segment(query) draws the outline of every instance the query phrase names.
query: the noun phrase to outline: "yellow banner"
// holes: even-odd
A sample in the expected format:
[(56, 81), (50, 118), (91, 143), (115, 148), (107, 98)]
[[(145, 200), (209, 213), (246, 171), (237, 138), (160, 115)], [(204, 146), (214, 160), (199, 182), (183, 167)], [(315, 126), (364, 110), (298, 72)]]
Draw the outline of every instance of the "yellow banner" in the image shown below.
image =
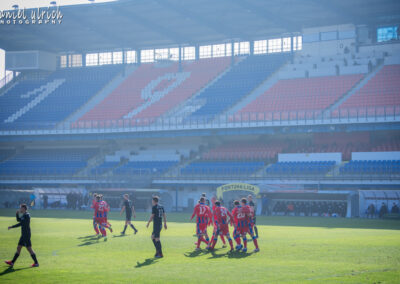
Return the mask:
[(254, 194), (256, 197), (260, 191), (259, 187), (250, 184), (240, 183), (233, 183), (229, 184), (223, 185), (217, 188), (217, 198), (220, 199), (222, 198), (223, 194), (224, 193), (230, 191), (247, 191)]

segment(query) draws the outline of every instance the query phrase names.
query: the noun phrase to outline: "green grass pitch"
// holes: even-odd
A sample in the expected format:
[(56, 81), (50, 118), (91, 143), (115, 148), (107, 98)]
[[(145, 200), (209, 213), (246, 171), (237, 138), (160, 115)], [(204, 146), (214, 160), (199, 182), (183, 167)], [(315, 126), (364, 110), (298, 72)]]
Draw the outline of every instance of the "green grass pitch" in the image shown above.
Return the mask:
[[(111, 213), (110, 220), (115, 231), (106, 242), (93, 238), (91, 212), (49, 211), (32, 210), (31, 214), (32, 242), (40, 264), (40, 268), (29, 268), (32, 261), (27, 251), (23, 250), (13, 269), (8, 268), (4, 263), (0, 264), (0, 283), (323, 283), (400, 283), (400, 221), (388, 220), (339, 219), (294, 217), (258, 217), (259, 243), (261, 249), (260, 253), (251, 253), (254, 247), (252, 243), (248, 245), (250, 253), (238, 253), (228, 254), (228, 248), (221, 248), (222, 244), (219, 239), (215, 252), (211, 253), (206, 251), (195, 252), (194, 223), (189, 223), (190, 214), (168, 214), (168, 230), (163, 230), (161, 235), (164, 254), (164, 259), (154, 259), (154, 247), (150, 239), (151, 229), (146, 229), (145, 222), (149, 215), (141, 212), (133, 222), (140, 231), (135, 236), (129, 227), (126, 236), (119, 236), (124, 220), (116, 213)], [(7, 227), (16, 223), (13, 210), (4, 210), (0, 211), (0, 257), (1, 261), (11, 259), (15, 251), (20, 233), (20, 228), (7, 231)]]

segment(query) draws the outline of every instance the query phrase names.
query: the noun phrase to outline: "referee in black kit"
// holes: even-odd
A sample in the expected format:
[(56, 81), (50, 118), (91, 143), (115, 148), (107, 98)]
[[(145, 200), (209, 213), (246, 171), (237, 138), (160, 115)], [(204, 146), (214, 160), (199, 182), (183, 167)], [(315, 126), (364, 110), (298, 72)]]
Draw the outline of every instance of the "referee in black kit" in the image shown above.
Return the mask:
[[(19, 256), (21, 251), (22, 247), (25, 246), (29, 252), (34, 262), (31, 266), (34, 267), (38, 267), (39, 265), (35, 254), (32, 248), (31, 240), (30, 219), (30, 215), (27, 211), (27, 204), (21, 204), (19, 209), (16, 213), (16, 218), (19, 223), (15, 225), (8, 227), (8, 231), (12, 228), (21, 227), (21, 236), (17, 247), (17, 251), (11, 261), (5, 261), (5, 263), (12, 267)], [(20, 212), (22, 215), (21, 217), (19, 216)]]
[(156, 252), (155, 257), (157, 258), (161, 258), (163, 257), (162, 248), (160, 240), (160, 233), (162, 229), (162, 221), (164, 218), (164, 228), (167, 229), (167, 223), (165, 211), (163, 206), (159, 205), (159, 197), (155, 195), (152, 199), (152, 213), (148, 222), (146, 226), (148, 228), (151, 222), (153, 221), (153, 231), (151, 237), (151, 238), (156, 249)]
[(134, 207), (131, 200), (129, 200), (129, 195), (127, 194), (123, 194), (124, 200), (123, 205), (120, 214), (121, 216), (124, 211), (125, 211), (126, 215), (126, 217), (124, 229), (121, 233), (123, 235), (124, 235), (128, 225), (134, 230), (134, 234), (136, 234), (138, 231), (131, 222), (132, 214), (134, 218), (136, 218), (135, 211)]

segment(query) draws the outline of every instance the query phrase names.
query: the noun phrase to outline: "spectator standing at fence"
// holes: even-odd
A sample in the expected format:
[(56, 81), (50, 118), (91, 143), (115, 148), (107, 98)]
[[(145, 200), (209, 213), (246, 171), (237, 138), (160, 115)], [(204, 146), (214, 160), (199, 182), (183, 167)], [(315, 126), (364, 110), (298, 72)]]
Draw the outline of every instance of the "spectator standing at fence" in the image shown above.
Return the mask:
[(393, 203), (393, 205), (391, 209), (391, 213), (394, 214), (398, 214), (399, 212), (399, 208), (396, 203)]
[(388, 209), (385, 203), (383, 202), (379, 212), (379, 218), (384, 218), (382, 217), (388, 213)]

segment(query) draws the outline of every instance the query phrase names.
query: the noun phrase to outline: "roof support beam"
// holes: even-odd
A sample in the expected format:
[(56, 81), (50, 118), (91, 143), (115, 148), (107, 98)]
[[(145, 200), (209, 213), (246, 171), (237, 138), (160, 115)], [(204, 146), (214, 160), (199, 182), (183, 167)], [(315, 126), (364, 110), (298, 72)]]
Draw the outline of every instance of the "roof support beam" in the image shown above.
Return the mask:
[(179, 44), (185, 41), (185, 36), (184, 36), (178, 32), (180, 31), (172, 30), (164, 26), (160, 25), (153, 21), (148, 19), (134, 11), (135, 10), (129, 10), (129, 12), (121, 8), (124, 8), (116, 5), (115, 9), (119, 11), (117, 12), (122, 16), (130, 20), (135, 19), (135, 24), (141, 25), (147, 29), (151, 32), (155, 32), (162, 36), (162, 37), (171, 39), (172, 43), (175, 44)]
[(204, 17), (200, 15), (200, 14), (186, 8), (182, 5), (177, 5), (167, 0), (154, 0), (161, 6), (165, 8), (173, 11), (179, 14), (184, 17), (189, 17), (190, 19), (195, 21), (202, 25), (206, 26), (217, 33), (226, 37), (233, 38), (237, 38), (239, 37), (246, 38), (246, 36), (240, 32), (236, 31), (232, 31), (232, 28), (231, 28), (221, 21), (217, 19), (208, 17)]

